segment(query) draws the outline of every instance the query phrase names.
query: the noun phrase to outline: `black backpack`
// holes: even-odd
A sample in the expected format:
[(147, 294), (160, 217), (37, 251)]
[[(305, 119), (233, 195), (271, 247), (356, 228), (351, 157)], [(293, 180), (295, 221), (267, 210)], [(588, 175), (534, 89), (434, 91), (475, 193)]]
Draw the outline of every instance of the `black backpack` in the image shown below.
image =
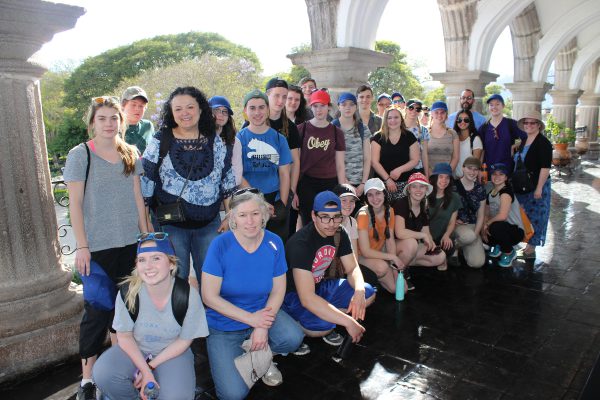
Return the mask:
[[(172, 311), (175, 318), (179, 325), (182, 326), (185, 317), (187, 313), (189, 298), (190, 286), (187, 280), (175, 276), (175, 279), (172, 290), (171, 299)], [(139, 313), (139, 294), (137, 294), (135, 302), (135, 310), (133, 313), (128, 309), (131, 318), (135, 324), (135, 322)], [(120, 293), (121, 298), (125, 304), (126, 303), (126, 299), (129, 288), (129, 283), (127, 282), (121, 286)]]

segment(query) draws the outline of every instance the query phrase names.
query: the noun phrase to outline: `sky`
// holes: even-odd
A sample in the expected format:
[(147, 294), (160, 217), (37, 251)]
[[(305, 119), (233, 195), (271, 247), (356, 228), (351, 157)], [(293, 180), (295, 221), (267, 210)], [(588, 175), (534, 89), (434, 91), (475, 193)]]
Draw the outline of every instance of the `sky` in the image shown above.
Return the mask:
[[(310, 43), (310, 31), (305, 0), (234, 0), (212, 1), (164, 0), (131, 1), (121, 0), (62, 0), (57, 2), (84, 7), (87, 11), (78, 21), (74, 29), (59, 33), (36, 54), (35, 58), (50, 67), (73, 64), (77, 65), (87, 57), (99, 54), (109, 49), (128, 44), (138, 40), (164, 34), (173, 34), (192, 31), (217, 32), (232, 42), (249, 48), (256, 53), (263, 67), (263, 74), (268, 76), (289, 70), (292, 65), (287, 56), (293, 47)], [(410, 63), (420, 68), (415, 69), (416, 75), (426, 79), (429, 72), (445, 72), (445, 59), (441, 21), (436, 0), (421, 0), (417, 2), (405, 0), (389, 0), (380, 22), (376, 39), (396, 41), (407, 55)], [(499, 82), (511, 82), (513, 73), (512, 48), (508, 27), (497, 40), (490, 64), (490, 72), (500, 74)]]

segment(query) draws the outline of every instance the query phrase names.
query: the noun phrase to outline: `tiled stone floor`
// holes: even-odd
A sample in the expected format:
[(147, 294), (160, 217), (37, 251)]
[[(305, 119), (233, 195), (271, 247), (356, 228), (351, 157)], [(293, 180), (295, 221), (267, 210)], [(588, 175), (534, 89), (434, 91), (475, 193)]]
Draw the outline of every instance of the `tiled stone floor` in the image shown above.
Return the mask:
[[(600, 207), (600, 166), (586, 162), (584, 170), (571, 177), (553, 177), (552, 211), (547, 245), (539, 251), (536, 263), (519, 261), (509, 271), (489, 264), (479, 271), (461, 267), (444, 272), (415, 269), (412, 276), (417, 289), (408, 295), (405, 301), (398, 303), (389, 295), (381, 292), (376, 302), (368, 311), (365, 325), (368, 332), (349, 358), (338, 364), (330, 358), (336, 350), (318, 339), (307, 339), (312, 351), (308, 356), (275, 357), (285, 381), (280, 387), (270, 388), (259, 382), (251, 392), (249, 399), (578, 399), (600, 351)], [(70, 363), (53, 370), (51, 374), (34, 378), (11, 388), (0, 389), (0, 399), (44, 398), (76, 382), (79, 371), (77, 363)], [(200, 350), (197, 359), (198, 399), (215, 399), (206, 358), (202, 343), (195, 343), (194, 347)]]

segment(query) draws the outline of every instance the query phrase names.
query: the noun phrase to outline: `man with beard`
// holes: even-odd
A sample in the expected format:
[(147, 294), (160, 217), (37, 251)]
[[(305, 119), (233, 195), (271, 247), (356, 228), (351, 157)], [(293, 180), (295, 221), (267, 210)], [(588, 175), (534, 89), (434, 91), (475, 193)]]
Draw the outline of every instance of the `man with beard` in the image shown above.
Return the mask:
[[(470, 89), (465, 89), (461, 94), (460, 101), (461, 109), (468, 110), (472, 112), (476, 129), (479, 129), (481, 125), (486, 122), (486, 117), (476, 111), (472, 109), (475, 99), (474, 92)], [(462, 111), (459, 110), (451, 114), (450, 114), (446, 122), (447, 126), (454, 129), (455, 122), (457, 115)]]

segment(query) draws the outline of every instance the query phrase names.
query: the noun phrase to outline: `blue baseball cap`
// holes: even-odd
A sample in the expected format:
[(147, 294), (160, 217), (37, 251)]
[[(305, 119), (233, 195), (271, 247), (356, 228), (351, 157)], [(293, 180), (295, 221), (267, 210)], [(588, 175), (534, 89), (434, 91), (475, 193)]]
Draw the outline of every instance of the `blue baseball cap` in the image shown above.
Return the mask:
[(338, 105), (343, 103), (344, 101), (351, 100), (356, 106), (357, 102), (357, 99), (355, 95), (349, 92), (342, 92), (339, 97), (338, 100)]
[[(318, 212), (337, 212), (341, 211), (341, 203), (340, 199), (336, 194), (331, 191), (324, 191), (317, 194), (314, 199), (313, 207), (313, 211)], [(335, 203), (336, 207), (326, 207), (326, 205), (331, 203)]]
[(452, 176), (452, 169), (449, 163), (436, 163), (434, 167), (431, 176), (436, 175), (444, 174), (445, 175)]
[(499, 94), (494, 94), (488, 98), (486, 102), (488, 104), (493, 100), (497, 100), (501, 102), (504, 106), (505, 104), (503, 97)]
[(392, 100), (389, 94), (385, 93), (380, 94), (377, 98), (377, 102), (379, 102), (382, 98), (386, 98), (391, 101)]
[(506, 175), (508, 175), (508, 168), (506, 164), (502, 163), (495, 163), (490, 166), (490, 169), (491, 173), (496, 172), (494, 171), (499, 171)]
[(400, 97), (400, 101), (401, 103), (405, 102), (405, 100), (403, 96), (400, 92), (396, 92), (392, 93), (391, 97), (392, 101), (395, 97)]
[(446, 103), (442, 101), (437, 101), (433, 103), (430, 110), (432, 111), (432, 112), (436, 110), (441, 109), (447, 112), (448, 112), (448, 108)]
[[(167, 237), (163, 239), (157, 239), (151, 238), (143, 240), (138, 241), (137, 254), (148, 252), (161, 252), (165, 254), (176, 256), (175, 251), (169, 238)], [(150, 240), (156, 244), (153, 246), (146, 246), (142, 247), (143, 243), (149, 242)]]
[(116, 293), (116, 288), (115, 284), (106, 273), (102, 267), (96, 262), (92, 260), (90, 263), (90, 275), (80, 275), (83, 286), (83, 296), (85, 301), (95, 308), (102, 310), (109, 311), (113, 310), (115, 306)]
[(213, 96), (208, 100), (209, 104), (210, 107), (213, 108), (224, 107), (228, 109), (230, 115), (234, 114), (231, 107), (229, 102), (226, 97), (222, 96)]

